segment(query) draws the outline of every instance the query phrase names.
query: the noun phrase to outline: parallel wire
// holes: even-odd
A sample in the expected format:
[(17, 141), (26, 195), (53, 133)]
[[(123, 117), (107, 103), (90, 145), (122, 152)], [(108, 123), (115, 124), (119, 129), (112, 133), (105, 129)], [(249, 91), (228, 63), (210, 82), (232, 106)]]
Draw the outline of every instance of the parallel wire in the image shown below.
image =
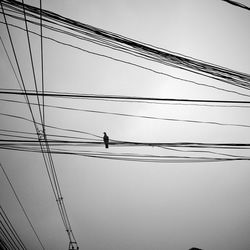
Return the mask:
[(7, 250), (11, 250), (9, 247), (4, 241), (3, 237), (2, 237), (0, 233), (0, 247), (2, 247), (2, 249)]
[[(46, 134), (44, 134), (44, 139), (45, 145), (43, 145), (41, 140), (40, 139), (39, 131), (37, 127), (37, 123), (38, 124), (35, 120), (32, 109), (31, 108), (29, 100), (27, 95), (26, 94), (27, 99), (27, 103), (29, 107), (31, 115), (32, 115), (32, 121), (35, 127), (37, 133), (38, 139), (43, 157), (46, 167), (47, 172), (49, 176), (50, 184), (51, 182), (52, 189), (56, 198), (57, 203), (59, 210), (61, 216), (68, 235), (69, 237), (70, 242), (72, 242), (71, 234), (75, 242), (74, 243), (78, 248), (77, 244), (69, 223), (68, 216), (66, 212), (65, 205), (62, 199), (61, 193), (59, 185), (51, 155), (48, 144), (46, 142)], [(1, 3), (2, 11), (7, 29), (10, 41), (11, 41), (12, 48), (16, 61), (21, 79), (24, 91), (25, 92), (27, 91), (26, 90), (23, 79), (19, 64), (17, 58), (12, 40), (8, 25), (5, 14), (4, 9), (2, 5), (2, 1)], [(49, 168), (48, 163), (50, 166), (51, 172), (49, 171)], [(45, 150), (48, 155), (45, 155)], [(50, 173), (52, 174), (52, 178), (51, 178)], [(43, 249), (44, 249), (43, 245), (41, 245)], [(52, 179), (53, 179), (54, 182), (52, 182)]]
[[(12, 39), (8, 24), (5, 14), (3, 6), (1, 1), (0, 3), (6, 26), (6, 27), (8, 34), (12, 49), (15, 59), (18, 70), (20, 77), (22, 85), (22, 90), (23, 88), (24, 92), (26, 91), (26, 87), (25, 86), (24, 81), (19, 64), (15, 50), (15, 48)], [(26, 96), (27, 103), (32, 117), (32, 120), (36, 130), (37, 132), (37, 127), (35, 121), (34, 115), (30, 104), (29, 103), (29, 99), (27, 95)], [(40, 245), (42, 249), (45, 249), (40, 239), (35, 231), (34, 232)], [(30, 222), (30, 226), (31, 224), (33, 229), (34, 228), (33, 226)], [(1, 164), (2, 170), (3, 168)]]
[[(214, 79), (229, 83), (242, 88), (249, 89), (250, 75), (229, 69), (216, 65), (175, 53), (163, 49), (159, 50), (154, 47), (144, 43), (110, 32), (70, 19), (64, 17), (50, 11), (43, 10), (43, 20), (47, 22), (56, 22), (56, 25), (60, 26), (61, 25), (70, 30), (85, 37), (91, 37), (98, 42), (102, 42), (104, 46), (110, 43), (116, 51), (117, 47), (121, 47), (125, 50), (132, 51), (138, 56), (142, 55), (146, 57), (150, 60), (157, 61), (163, 64), (178, 68), (208, 77)], [(3, 0), (3, 3), (9, 8), (15, 7), (18, 12), (20, 8), (24, 6), (18, 2), (13, 0)], [(37, 15), (41, 13), (39, 9), (33, 6), (25, 5), (25, 9), (29, 12), (32, 17), (37, 19)]]
[[(230, 143), (226, 142), (222, 143), (211, 143), (189, 142), (149, 142), (127, 141), (120, 141), (112, 139), (109, 144), (112, 147), (122, 146), (127, 147), (144, 147), (148, 146), (151, 147), (155, 147), (188, 148), (207, 148), (228, 149), (250, 149), (250, 143)], [(73, 140), (67, 140), (51, 139), (47, 142), (49, 142), (51, 146), (64, 146), (62, 147), (70, 146), (74, 146), (72, 147), (79, 146), (83, 147), (86, 146), (88, 147), (93, 146), (104, 146), (102, 141)], [(17, 145), (29, 147), (34, 147), (35, 145), (37, 149), (39, 145), (36, 139), (31, 139), (0, 139), (0, 144), (4, 146), (5, 145)]]
[[(109, 99), (103, 98), (105, 99), (99, 98), (89, 98), (85, 97), (83, 98), (77, 98), (80, 99), (89, 101), (94, 101), (113, 102), (123, 103), (144, 104), (150, 104), (174, 106), (191, 106), (198, 107), (225, 108), (250, 108), (250, 106), (246, 105), (232, 105), (226, 104), (228, 105), (205, 104), (201, 104), (193, 103), (192, 100), (188, 100), (181, 102), (181, 98), (180, 101), (173, 101), (175, 100), (163, 102), (157, 101), (151, 101), (131, 100)], [(0, 98), (0, 101), (6, 102), (17, 103), (24, 104), (22, 103), (24, 102), (11, 99), (8, 99)], [(59, 108), (63, 108), (71, 110), (82, 110), (78, 108), (74, 108), (59, 106), (57, 107)], [(53, 105), (45, 105), (45, 107), (56, 107), (58, 106)], [(248, 104), (248, 102), (241, 102), (241, 104)], [(38, 104), (32, 103), (32, 105), (36, 105)], [(2, 94), (0, 90), (0, 95)], [(66, 98), (68, 97), (64, 97), (62, 98)], [(61, 98), (63, 97), (58, 97)]]
[[(176, 143), (164, 143), (158, 142), (154, 143), (150, 142), (143, 143), (139, 142), (123, 141), (117, 140), (113, 140), (109, 143), (112, 145), (135, 146), (161, 146), (180, 145), (186, 147), (197, 147), (197, 145), (199, 145), (203, 147), (216, 147), (219, 145), (220, 148), (225, 147), (223, 146), (228, 147), (233, 146), (231, 147), (238, 146), (250, 146), (246, 143), (241, 143), (243, 144), (238, 143), (232, 144), (223, 143), (219, 144), (203, 143), (180, 143), (182, 144)], [(87, 142), (87, 143), (95, 145), (96, 144), (103, 143), (102, 140), (102, 136), (95, 135), (95, 134), (84, 131), (71, 129), (61, 128), (63, 127), (54, 126), (46, 124), (45, 126), (48, 128), (55, 129), (59, 131), (69, 132), (73, 132), (75, 133), (88, 135), (101, 139), (98, 143), (98, 141), (91, 141)], [(0, 113), (0, 115), (23, 120), (29, 122), (33, 123), (30, 119), (23, 117), (4, 113)], [(63, 141), (64, 144), (67, 141)]]
[(0, 204), (0, 214), (4, 221), (7, 226), (14, 237), (22, 249), (26, 250), (27, 249), (24, 244), (23, 241), (22, 241), (14, 227), (6, 214), (2, 206)]
[[(24, 6), (24, 0), (22, 0), (23, 6), (23, 10), (25, 26), (26, 33), (27, 37), (29, 52), (29, 58), (30, 56), (32, 70), (33, 78), (35, 86), (36, 93), (38, 93), (38, 89), (36, 75), (35, 71), (34, 62), (33, 58), (31, 45), (29, 33), (28, 25), (26, 17), (26, 12)], [(42, 115), (40, 102), (39, 97), (37, 94), (36, 96), (38, 104), (39, 111), (41, 123), (42, 123), (43, 120)]]
[[(43, 150), (47, 149), (46, 150), (47, 154), (47, 157), (49, 164), (56, 193), (57, 194), (56, 199), (61, 216), (69, 238), (70, 244), (74, 241), (76, 244), (76, 240), (71, 228), (70, 222), (68, 216), (63, 199), (61, 190), (54, 163), (51, 153), (49, 145), (47, 141), (47, 137), (45, 132), (44, 119), (41, 112), (40, 103), (38, 95), (37, 96), (36, 94), (38, 103), (41, 121), (42, 126), (43, 128), (44, 146)], [(28, 31), (26, 16), (26, 14), (24, 6), (24, 0), (22, 0), (23, 6), (24, 17), (26, 26), (27, 35), (29, 47), (31, 62), (35, 85), (36, 89), (36, 93), (38, 93), (38, 91), (35, 74), (32, 54), (31, 49), (30, 41)], [(40, 9), (40, 16), (41, 14), (41, 7)], [(43, 57), (42, 55), (41, 53), (41, 57)], [(44, 89), (44, 85), (43, 83), (43, 87)]]
[[(81, 156), (90, 158), (105, 159), (112, 160), (127, 161), (155, 163), (187, 163), (212, 162), (235, 161), (249, 161), (250, 157), (245, 156), (231, 157), (228, 158), (224, 157), (196, 157), (184, 156), (162, 155), (156, 155), (122, 154), (115, 154), (107, 153), (101, 152), (103, 153), (89, 152), (76, 152), (75, 150), (71, 151), (69, 150), (55, 149), (51, 151), (54, 154), (64, 155), (68, 155)], [(20, 147), (13, 145), (14, 146), (0, 146), (0, 148), (4, 149), (20, 151), (29, 152), (33, 152), (40, 153), (36, 148), (30, 148)]]
[(0, 228), (3, 233), (10, 244), (12, 248), (12, 250), (17, 250), (15, 249), (19, 250), (17, 245), (12, 236), (5, 226), (0, 219)]
[(197, 103), (209, 103), (236, 104), (250, 104), (250, 101), (229, 100), (201, 99), (195, 99), (175, 98), (171, 98), (149, 97), (132, 96), (116, 95), (109, 95), (99, 94), (71, 93), (63, 92), (47, 91), (43, 93), (41, 92), (36, 93), (31, 90), (26, 90), (26, 93), (23, 93), (15, 89), (4, 89), (0, 88), (0, 94), (5, 95), (14, 95), (21, 96), (23, 95), (34, 96), (38, 95), (41, 96), (58, 98), (79, 99), (85, 99), (104, 100), (127, 101), (147, 101), (146, 103), (151, 102), (149, 101), (162, 102), (174, 102)]
[[(84, 109), (65, 107), (53, 105), (45, 105), (45, 107), (57, 109), (75, 111), (89, 113), (107, 115), (118, 116), (134, 118), (146, 119), (162, 121), (175, 122), (193, 123), (200, 124), (204, 124), (222, 126), (227, 126), (245, 128), (250, 128), (250, 125), (246, 124), (225, 123), (221, 122), (211, 121), (195, 120), (189, 119), (180, 119), (174, 118), (160, 117), (144, 115), (138, 115), (122, 113), (114, 112), (103, 111), (90, 109)], [(23, 104), (23, 102), (19, 101), (5, 100), (3, 101), (18, 103)], [(29, 103), (32, 105), (38, 105), (35, 103)], [(4, 114), (5, 113), (0, 113), (0, 115)], [(4, 99), (0, 99), (1, 102)]]
[[(103, 57), (112, 60), (122, 63), (124, 63), (133, 66), (158, 74), (177, 80), (183, 81), (186, 82), (200, 86), (216, 89), (217, 90), (226, 92), (236, 94), (241, 96), (250, 97), (250, 95), (241, 93), (237, 91), (230, 90), (207, 84), (198, 82), (193, 80), (190, 80), (182, 78), (160, 71), (134, 63), (103, 54), (94, 52), (77, 46), (72, 45), (68, 43), (62, 42), (56, 39), (47, 36), (43, 36), (43, 38), (47, 39), (62, 45), (68, 46), (72, 48), (77, 49), (83, 52), (84, 52), (97, 56)], [(16, 25), (10, 24), (9, 25), (22, 30), (26, 30)], [(28, 31), (31, 33), (39, 36), (39, 34), (35, 32), (31, 31)], [(49, 28), (47, 29), (52, 29), (48, 26), (43, 25), (43, 26)], [(8, 15), (12, 18), (14, 16)], [(0, 23), (4, 24), (4, 23), (0, 21)], [(34, 22), (28, 21), (29, 22), (33, 23)]]
[(14, 248), (10, 240), (6, 234), (2, 227), (0, 227), (0, 232), (2, 235), (4, 239), (4, 241), (3, 239), (4, 243), (8, 246), (8, 249), (13, 250)]
[(0, 165), (5, 177), (9, 184), (15, 196), (15, 197), (19, 204), (29, 224), (36, 237), (40, 244), (42, 248), (42, 249), (46, 249), (45, 248), (42, 243), (32, 223), (27, 213), (18, 196), (13, 185), (4, 168), (1, 162), (0, 161)]
[[(41, 59), (41, 73), (42, 89), (42, 93), (44, 94), (45, 88), (44, 81), (44, 58), (43, 41), (43, 29), (42, 12), (42, 0), (40, 0), (40, 35)], [(42, 123), (44, 126), (45, 122), (45, 110), (44, 106), (45, 102), (45, 98), (44, 95), (43, 94), (42, 98), (42, 103), (43, 117)], [(43, 125), (43, 132), (45, 135), (45, 130)]]

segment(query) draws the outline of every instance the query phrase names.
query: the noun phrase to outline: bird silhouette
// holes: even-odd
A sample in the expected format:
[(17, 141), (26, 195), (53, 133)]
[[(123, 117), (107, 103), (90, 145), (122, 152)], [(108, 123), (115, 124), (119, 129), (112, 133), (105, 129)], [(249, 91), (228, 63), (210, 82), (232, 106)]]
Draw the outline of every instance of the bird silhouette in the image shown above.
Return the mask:
[(105, 131), (104, 133), (103, 139), (105, 146), (105, 148), (109, 148), (109, 138), (106, 133)]

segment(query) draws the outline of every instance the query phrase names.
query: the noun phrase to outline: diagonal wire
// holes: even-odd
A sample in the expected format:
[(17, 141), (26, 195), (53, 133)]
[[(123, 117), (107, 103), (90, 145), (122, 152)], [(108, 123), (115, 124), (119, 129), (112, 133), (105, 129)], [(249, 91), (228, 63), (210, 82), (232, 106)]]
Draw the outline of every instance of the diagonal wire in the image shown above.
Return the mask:
[(239, 2), (234, 1), (230, 0), (223, 0), (221, 1), (227, 2), (227, 3), (241, 8), (245, 9), (249, 11), (250, 9), (250, 7), (247, 6)]
[(7, 180), (15, 196), (15, 197), (17, 200), (25, 216), (28, 221), (30, 226), (31, 226), (32, 230), (34, 233), (42, 248), (45, 249), (45, 248), (42, 243), (32, 223), (27, 213), (18, 196), (13, 185), (4, 168), (1, 162), (0, 161), (0, 165), (5, 177)]
[[(72, 231), (68, 216), (66, 210), (65, 206), (61, 192), (60, 187), (55, 168), (50, 149), (47, 140), (46, 134), (44, 132), (43, 137), (43, 141), (37, 127), (37, 124), (34, 117), (29, 101), (28, 100), (28, 104), (32, 115), (33, 122), (35, 126), (37, 133), (39, 143), (46, 167), (50, 180), (52, 187), (57, 203), (61, 217), (67, 232), (69, 239), (71, 245), (73, 243), (78, 249), (78, 246), (74, 235)], [(35, 84), (36, 85), (36, 81), (33, 61), (32, 56), (31, 48), (30, 44), (27, 24), (24, 6), (24, 2), (22, 0), (23, 4), (23, 6), (26, 28), (27, 35), (29, 46), (30, 55), (32, 66), (32, 68)], [(3, 12), (6, 25), (13, 50), (14, 51), (14, 47), (9, 30), (5, 14), (4, 9), (1, 1), (2, 12)], [(21, 77), (25, 93), (26, 91), (26, 87), (25, 89), (23, 78)], [(40, 114), (41, 122), (43, 122), (40, 108), (39, 110)], [(22, 75), (21, 72), (20, 67), (18, 67), (20, 75)], [(19, 65), (17, 59), (17, 57), (15, 56), (17, 64)], [(38, 96), (37, 95), (38, 101), (39, 105), (40, 104)], [(38, 91), (36, 86), (36, 93)], [(46, 154), (46, 156), (44, 152), (48, 153)]]
[(21, 248), (26, 250), (27, 249), (24, 244), (23, 242), (16, 231), (6, 214), (2, 206), (0, 204), (0, 211), (1, 209), (0, 213), (5, 223), (6, 224), (13, 235), (18, 243), (21, 247)]
[[(44, 94), (45, 86), (44, 83), (44, 57), (43, 40), (43, 28), (42, 11), (42, 0), (40, 0), (40, 35), (41, 59), (41, 73), (42, 89), (42, 93)], [(44, 108), (45, 99), (44, 95), (43, 94), (42, 98), (42, 116), (43, 118), (42, 123), (44, 126), (45, 122), (45, 106)], [(43, 132), (45, 135), (45, 128), (43, 125)]]
[[(27, 102), (32, 118), (32, 121), (35, 127), (39, 141), (41, 150), (45, 164), (46, 168), (49, 178), (52, 188), (52, 189), (57, 201), (58, 201), (57, 195), (56, 193), (55, 186), (52, 181), (53, 177), (53, 171), (52, 174), (52, 179), (51, 176), (49, 166), (48, 166), (51, 160), (45, 153), (45, 149), (40, 139), (39, 131), (37, 125), (38, 124), (35, 120), (34, 116), (29, 100), (28, 96), (26, 94)], [(26, 93), (26, 89), (21, 71), (18, 61), (14, 46), (11, 36), (4, 10), (2, 3), (1, 1), (0, 4), (1, 2), (2, 11), (3, 13), (6, 26), (10, 41), (15, 58), (18, 69), (20, 76), (23, 88), (25, 93)], [(65, 226), (65, 222), (64, 215), (61, 208), (61, 203), (57, 203), (61, 217)], [(41, 244), (40, 244), (43, 249), (45, 249), (43, 245)]]
[[(27, 38), (29, 50), (29, 53), (31, 62), (33, 77), (34, 80), (36, 93), (38, 93), (38, 90), (36, 76), (34, 65), (33, 57), (32, 53), (32, 49), (31, 46), (29, 33), (27, 20), (26, 17), (26, 12), (24, 6), (23, 6), (23, 10), (25, 25)], [(39, 97), (37, 94), (36, 98), (37, 97), (38, 104), (40, 117), (41, 121), (41, 123), (43, 123), (42, 112), (41, 110)], [(24, 0), (22, 0), (23, 5), (24, 5)]]

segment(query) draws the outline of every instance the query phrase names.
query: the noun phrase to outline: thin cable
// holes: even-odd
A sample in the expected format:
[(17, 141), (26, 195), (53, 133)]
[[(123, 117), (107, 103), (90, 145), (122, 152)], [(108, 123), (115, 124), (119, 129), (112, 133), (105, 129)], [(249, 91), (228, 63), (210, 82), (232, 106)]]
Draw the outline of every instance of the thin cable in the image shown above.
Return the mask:
[(26, 93), (23, 93), (17, 90), (13, 89), (1, 89), (0, 87), (0, 94), (7, 95), (20, 95), (37, 96), (35, 95), (50, 97), (62, 98), (83, 99), (99, 99), (116, 100), (137, 101), (147, 101), (168, 102), (183, 102), (204, 103), (213, 103), (234, 104), (250, 104), (250, 101), (225, 100), (202, 99), (195, 99), (175, 98), (168, 98), (146, 97), (133, 96), (113, 95), (107, 95), (91, 94), (87, 94), (81, 93), (83, 94), (75, 93), (55, 92), (49, 91), (43, 93), (41, 92), (36, 93), (31, 90), (26, 90)]
[[(4, 236), (5, 242), (11, 250), (16, 249), (13, 245), (13, 244), (9, 238), (7, 234), (2, 227), (3, 226), (0, 226), (0, 231), (3, 236)], [(0, 224), (2, 225), (2, 223), (0, 220)]]
[[(249, 89), (249, 84), (250, 76), (246, 74), (229, 69), (216, 65), (182, 55), (164, 50), (157, 50), (154, 46), (150, 46), (144, 43), (139, 42), (114, 33), (99, 29), (95, 27), (85, 24), (63, 17), (52, 12), (43, 10), (43, 16), (45, 21), (53, 20), (58, 22), (58, 25), (63, 24), (69, 25), (69, 29), (73, 29), (75, 33), (76, 32), (95, 37), (95, 39), (99, 39), (108, 42), (112, 43), (116, 46), (125, 46), (124, 49), (132, 50), (139, 55), (143, 53), (147, 56), (149, 56), (150, 60), (157, 60), (162, 64), (171, 66), (186, 70), (198, 74), (229, 83), (242, 88)], [(39, 9), (33, 6), (25, 5), (25, 7), (28, 11), (34, 15), (40, 14)], [(20, 9), (20, 3), (16, 1), (3, 1), (5, 4), (9, 2), (14, 6)]]
[[(58, 184), (56, 173), (55, 171), (53, 162), (48, 143), (46, 141), (46, 134), (43, 135), (44, 139), (44, 141), (41, 140), (39, 133), (39, 131), (36, 125), (38, 124), (35, 120), (29, 101), (28, 96), (25, 97), (27, 97), (27, 101), (32, 116), (32, 120), (36, 130), (40, 147), (46, 167), (47, 173), (48, 173), (51, 184), (58, 206), (63, 222), (67, 222), (68, 217), (67, 216), (66, 210), (64, 204), (61, 200), (62, 200), (62, 197), (60, 193), (60, 188)], [(11, 43), (12, 47), (18, 67), (21, 78), (24, 91), (26, 92), (26, 90), (22, 76), (18, 61), (16, 55), (14, 47), (11, 36), (6, 18), (3, 6), (2, 5), (2, 0), (1, 3), (2, 11), (3, 13), (5, 22)], [(73, 235), (74, 240), (75, 238), (71, 229), (70, 224), (66, 225), (64, 223), (66, 230), (68, 234)], [(45, 156), (44, 151), (45, 148), (46, 150), (47, 156)], [(69, 237), (70, 243), (71, 241), (71, 237)], [(50, 172), (48, 166), (48, 164), (50, 167)], [(22, 6), (23, 6), (24, 9), (24, 3)], [(76, 245), (78, 244), (75, 241)], [(26, 25), (26, 29), (27, 31), (27, 27)], [(51, 172), (51, 177), (50, 175)]]
[[(53, 154), (66, 155), (82, 156), (83, 157), (102, 159), (112, 160), (127, 161), (155, 163), (192, 163), (207, 162), (240, 161), (249, 161), (250, 157), (246, 156), (230, 157), (193, 157), (188, 156), (158, 155), (150, 155), (128, 154), (111, 154), (107, 153), (85, 152), (78, 152), (67, 150), (63, 150), (55, 149), (51, 151)], [(35, 149), (28, 149), (20, 147), (9, 147), (0, 145), (0, 148), (4, 149), (31, 152), (39, 153), (39, 150)]]
[[(52, 105), (45, 105), (45, 107), (60, 109), (67, 110), (83, 112), (90, 113), (106, 115), (120, 116), (127, 117), (136, 118), (147, 119), (163, 121), (176, 122), (192, 123), (201, 124), (205, 124), (221, 126), (228, 126), (246, 128), (250, 128), (250, 125), (245, 124), (225, 123), (213, 121), (204, 121), (200, 120), (182, 119), (173, 118), (159, 117), (142, 115), (136, 115), (123, 113), (111, 112), (96, 110), (84, 109), (80, 109), (65, 107), (58, 106)], [(32, 105), (38, 105), (35, 103), (29, 103)], [(23, 102), (13, 101), (16, 102), (21, 103)], [(2, 114), (1, 112), (0, 115)], [(1, 102), (1, 98), (0, 100)]]
[(20, 89), (22, 89), (22, 88), (21, 84), (19, 80), (13, 64), (11, 60), (6, 47), (1, 36), (0, 35), (0, 39), (6, 55), (11, 66), (12, 70), (19, 85)]
[(16, 240), (21, 247), (21, 248), (25, 250), (27, 249), (24, 244), (20, 237), (19, 236), (11, 222), (5, 212), (2, 206), (0, 204), (0, 214), (2, 217), (5, 223)]
[(1, 225), (0, 227), (4, 233), (6, 237), (11, 245), (13, 250), (17, 250), (15, 249), (19, 250), (19, 249), (15, 241), (10, 233), (5, 226), (1, 220), (0, 221), (0, 225)]
[[(42, 12), (42, 0), (40, 0), (40, 38), (41, 56), (41, 73), (42, 89), (42, 93), (44, 94), (45, 88), (44, 81), (44, 57), (43, 40), (43, 29)], [(43, 126), (43, 132), (45, 135), (45, 126), (44, 128), (45, 122), (45, 107), (44, 109), (45, 100), (44, 96), (43, 94), (42, 98), (42, 108), (43, 118), (42, 122)]]
[[(25, 9), (24, 6), (23, 7), (24, 18), (25, 24), (26, 32), (28, 44), (30, 58), (31, 62), (33, 77), (34, 82), (35, 86), (36, 94), (38, 91), (37, 82), (36, 78), (36, 74), (35, 71), (33, 58), (31, 45), (30, 40), (28, 26), (27, 22)], [(41, 122), (42, 123), (43, 123), (43, 119), (42, 114), (40, 102), (38, 95), (36, 96), (37, 98), (39, 111)], [(24, 0), (22, 0), (23, 5), (24, 5)]]
[(46, 249), (45, 248), (40, 239), (30, 219), (27, 213), (18, 196), (11, 181), (6, 172), (1, 162), (0, 161), (0, 165), (5, 177), (9, 184), (15, 196), (15, 197), (19, 204), (25, 216), (28, 221), (30, 226), (36, 237), (39, 242), (39, 243), (42, 248), (42, 249)]
[(7, 250), (11, 250), (9, 247), (4, 241), (3, 237), (0, 235), (0, 247), (3, 247), (1, 249)]
[(235, 1), (229, 0), (221, 0), (235, 6), (245, 9), (249, 11), (250, 9), (250, 7), (247, 6), (241, 3)]
[[(197, 104), (189, 102), (186, 102), (182, 103), (177, 101), (167, 102), (169, 101), (164, 102), (142, 101), (124, 100), (114, 99), (115, 100), (111, 99), (91, 98), (83, 98), (81, 99), (90, 100), (100, 101), (109, 102), (128, 103), (145, 104), (151, 104), (162, 105), (181, 106), (193, 106), (200, 107), (223, 108), (250, 108), (250, 106), (244, 105), (220, 105), (202, 104)], [(62, 109), (66, 109), (74, 111), (80, 111), (83, 109), (66, 107), (61, 106), (49, 105), (45, 105), (45, 107), (53, 107)], [(23, 104), (24, 102), (11, 99), (6, 99), (0, 98), (0, 101), (6, 102), (17, 103)], [(37, 105), (37, 103), (31, 103), (31, 105)], [(66, 98), (68, 97), (64, 97), (62, 98)]]

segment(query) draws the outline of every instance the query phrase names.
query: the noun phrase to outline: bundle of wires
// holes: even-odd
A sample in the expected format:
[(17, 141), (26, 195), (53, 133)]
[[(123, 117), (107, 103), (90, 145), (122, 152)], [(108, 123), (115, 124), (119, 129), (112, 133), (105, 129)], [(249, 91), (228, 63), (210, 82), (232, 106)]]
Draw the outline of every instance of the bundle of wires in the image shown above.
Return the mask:
[(44, 28), (70, 36), (82, 40), (97, 44), (111, 49), (120, 51), (138, 57), (165, 65), (181, 69), (221, 81), (246, 89), (250, 90), (250, 75), (200, 60), (177, 53), (128, 38), (124, 36), (101, 29), (96, 27), (67, 18), (47, 10), (41, 10), (33, 6), (27, 5), (14, 0), (3, 0), (2, 3), (6, 11), (6, 15), (15, 19), (23, 20), (24, 8), (27, 16), (27, 22), (31, 23), (34, 25), (39, 25), (40, 15), (42, 16), (43, 24), (42, 24)]

